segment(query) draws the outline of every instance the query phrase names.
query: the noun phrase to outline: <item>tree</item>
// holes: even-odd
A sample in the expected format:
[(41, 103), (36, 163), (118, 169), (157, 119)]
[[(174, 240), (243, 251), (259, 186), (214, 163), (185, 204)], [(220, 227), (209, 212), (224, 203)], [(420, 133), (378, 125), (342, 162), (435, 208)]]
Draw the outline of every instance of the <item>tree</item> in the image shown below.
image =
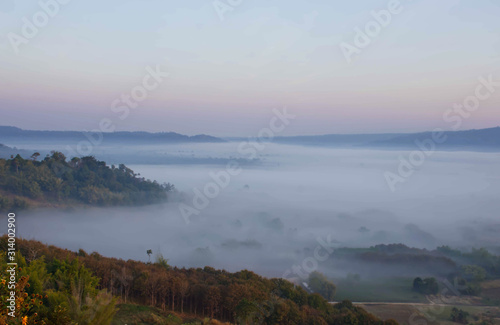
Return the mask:
[(458, 309), (455, 307), (454, 307), (451, 312), (450, 319), (455, 322), (457, 322), (463, 324), (467, 324), (467, 318), (469, 315), (469, 313), (460, 309)]
[(185, 275), (182, 275), (179, 281), (179, 286), (178, 286), (181, 303), (181, 313), (185, 312), (184, 311), (184, 300), (189, 291), (189, 283)]
[(425, 294), (437, 294), (439, 291), (439, 286), (435, 278), (433, 277), (426, 278), (422, 280), (420, 277), (418, 277), (414, 279), (413, 284), (413, 290), (420, 293)]
[(413, 284), (413, 290), (419, 292), (421, 291), (423, 286), (423, 282), (422, 278), (418, 277), (414, 279)]
[(127, 300), (130, 292), (132, 282), (134, 278), (130, 271), (125, 267), (121, 267), (120, 272), (117, 272), (113, 270), (113, 274), (116, 279), (117, 280), (120, 287), (120, 294), (122, 298), (127, 304)]
[(483, 281), (486, 277), (486, 273), (485, 269), (479, 266), (475, 265), (464, 265), (463, 267), (462, 265), (462, 270), (466, 277), (468, 277), (477, 282)]
[(91, 274), (91, 271), (81, 264), (77, 258), (72, 261), (55, 261), (53, 266), (56, 270), (53, 276), (55, 286), (57, 291), (48, 293), (48, 300), (51, 301), (53, 306), (62, 306), (66, 310), (69, 317), (77, 323), (82, 325), (99, 324), (110, 324), (113, 317), (116, 312), (116, 300), (106, 291), (97, 289), (99, 279)]
[[(160, 266), (168, 270), (172, 267), (168, 264), (168, 259), (165, 259), (161, 253), (157, 253), (155, 264)], [(152, 254), (152, 251), (151, 250), (147, 250), (150, 251)]]
[(439, 291), (439, 286), (436, 279), (433, 277), (429, 277), (431, 278), (425, 278), (424, 281), (424, 285), (426, 289), (426, 293), (429, 294), (437, 294)]
[(152, 271), (154, 272), (150, 272), (146, 273), (146, 281), (145, 285), (146, 287), (146, 291), (150, 299), (150, 304), (151, 306), (155, 306), (156, 302), (156, 295), (160, 286), (161, 282), (160, 279), (161, 281), (160, 275), (156, 272)]
[(235, 310), (236, 319), (239, 323), (244, 324), (253, 324), (254, 321), (257, 316), (256, 315), (259, 311), (255, 303), (244, 298), (239, 303), (236, 307)]
[(333, 301), (336, 291), (336, 286), (330, 281), (321, 273), (315, 271), (309, 274), (308, 285), (314, 292), (318, 293), (322, 296), (329, 301)]
[(150, 263), (150, 257), (152, 253), (152, 250), (150, 249), (147, 250), (148, 259), (148, 263)]
[(207, 293), (205, 303), (209, 312), (210, 316), (210, 318), (214, 318), (216, 313), (219, 311), (221, 297), (221, 293), (219, 287), (217, 286), (210, 286)]

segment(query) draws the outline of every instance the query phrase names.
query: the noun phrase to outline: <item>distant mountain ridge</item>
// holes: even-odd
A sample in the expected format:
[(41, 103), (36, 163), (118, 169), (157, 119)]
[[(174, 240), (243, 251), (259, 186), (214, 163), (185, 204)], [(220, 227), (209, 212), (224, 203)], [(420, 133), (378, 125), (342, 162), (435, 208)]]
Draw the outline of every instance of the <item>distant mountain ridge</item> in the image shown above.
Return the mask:
[[(433, 132), (410, 133), (359, 134), (334, 134), (299, 136), (287, 136), (275, 137), (272, 142), (282, 144), (343, 148), (397, 149), (402, 150), (415, 149), (417, 141), (423, 142), (432, 138)], [(230, 141), (248, 141), (248, 138), (241, 138), (237, 137), (224, 139), (204, 134), (189, 136), (173, 132), (152, 133), (141, 131), (130, 132), (125, 130), (120, 132), (102, 133), (103, 142), (126, 142), (130, 144), (157, 144), (196, 143), (220, 143)], [(500, 127), (492, 127), (494, 128), (476, 129), (461, 131), (445, 131), (442, 136), (446, 139), (443, 143), (435, 143), (437, 150), (496, 151), (500, 151)], [(0, 143), (45, 142), (70, 142), (74, 143), (82, 140), (97, 139), (98, 135), (91, 132), (65, 131), (45, 131), (25, 130), (10, 126), (0, 126)]]
[[(447, 139), (441, 144), (439, 146), (451, 148), (471, 147), (484, 148), (500, 148), (500, 127), (493, 127), (495, 128), (480, 129), (476, 129), (461, 131), (448, 131), (443, 134)], [(405, 147), (413, 144), (418, 140), (423, 141), (423, 140), (432, 138), (432, 132), (424, 132), (420, 133), (401, 135), (389, 140), (375, 141), (370, 144), (377, 146), (400, 146)]]
[[(227, 142), (225, 140), (215, 137), (203, 134), (191, 136), (184, 135), (173, 132), (167, 132), (153, 133), (140, 131), (136, 132), (126, 131), (101, 133), (103, 140), (107, 142), (122, 141), (126, 141), (129, 143), (213, 143)], [(66, 131), (49, 131), (27, 130), (11, 126), (0, 126), (0, 142), (7, 140), (24, 141), (30, 141), (34, 140), (41, 141), (73, 141), (89, 140), (89, 136), (94, 139), (99, 139), (100, 135), (92, 132)]]
[[(432, 140), (433, 132), (400, 134), (396, 133), (378, 134), (332, 134), (313, 136), (299, 136), (277, 137), (272, 141), (276, 143), (331, 147), (352, 148), (361, 147), (377, 149), (411, 149), (416, 147), (416, 141)], [(500, 127), (477, 129), (462, 131), (445, 131), (442, 136), (447, 140), (441, 143), (434, 143), (438, 150), (463, 150), (500, 151)]]

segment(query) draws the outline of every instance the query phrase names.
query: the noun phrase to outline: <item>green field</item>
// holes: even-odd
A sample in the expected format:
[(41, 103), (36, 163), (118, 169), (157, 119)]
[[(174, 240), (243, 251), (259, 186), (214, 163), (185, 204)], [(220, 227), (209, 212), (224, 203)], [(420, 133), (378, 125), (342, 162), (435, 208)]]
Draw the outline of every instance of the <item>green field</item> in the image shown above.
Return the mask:
[(411, 291), (413, 278), (384, 278), (386, 279), (363, 280), (357, 281), (341, 279), (336, 280), (337, 290), (335, 301), (346, 299), (361, 303), (356, 304), (371, 313), (383, 319), (394, 318), (401, 324), (409, 324), (411, 319), (413, 324), (426, 324), (430, 325), (439, 324), (458, 324), (451, 321), (450, 317), (452, 308), (456, 307), (470, 313), (468, 320), (469, 324), (500, 324), (500, 309), (497, 304), (500, 290), (500, 280), (487, 281), (482, 284), (482, 295), (478, 297), (464, 296), (457, 297), (456, 305), (435, 305), (431, 305), (424, 295)]

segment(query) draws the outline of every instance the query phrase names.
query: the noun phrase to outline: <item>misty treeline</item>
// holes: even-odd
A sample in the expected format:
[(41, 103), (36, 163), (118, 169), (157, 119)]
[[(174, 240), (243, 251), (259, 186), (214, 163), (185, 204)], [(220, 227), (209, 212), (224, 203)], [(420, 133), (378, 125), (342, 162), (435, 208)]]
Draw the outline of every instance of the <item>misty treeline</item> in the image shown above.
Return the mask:
[[(500, 256), (494, 254), (484, 248), (472, 248), (468, 251), (462, 251), (446, 246), (440, 246), (433, 250), (414, 248), (409, 247), (403, 244), (382, 244), (366, 248), (345, 248), (337, 249), (332, 255), (335, 259), (354, 260), (378, 266), (387, 272), (395, 269), (397, 274), (407, 274), (403, 272), (419, 273), (427, 275), (432, 275), (442, 278), (446, 278), (450, 283), (454, 283), (458, 291), (464, 295), (478, 295), (481, 290), (480, 282), (487, 280), (500, 279)], [(425, 294), (437, 294), (439, 289), (437, 281), (434, 277), (421, 278), (416, 276), (413, 283), (413, 290)]]
[(15, 208), (25, 208), (36, 202), (71, 203), (80, 203), (105, 206), (118, 205), (139, 205), (159, 202), (166, 199), (167, 192), (173, 190), (173, 184), (160, 184), (141, 178), (130, 169), (122, 164), (118, 166), (107, 166), (105, 162), (97, 160), (91, 156), (79, 158), (75, 157), (69, 160), (61, 153), (54, 151), (39, 162), (40, 153), (34, 153), (30, 159), (24, 159), (19, 155), (6, 159), (0, 159), (0, 211)]
[[(36, 241), (18, 239), (17, 246), (26, 263), (23, 267), (27, 281), (30, 285), (26, 292), (46, 297), (42, 299), (44, 308), (53, 308), (51, 312), (71, 316), (73, 300), (73, 284), (88, 284), (89, 305), (83, 309), (96, 311), (103, 307), (107, 314), (113, 310), (117, 298), (122, 303), (136, 303), (203, 318), (207, 317), (221, 321), (242, 324), (344, 324), (397, 324), (394, 320), (383, 321), (347, 301), (335, 304), (331, 304), (318, 293), (312, 294), (284, 279), (267, 279), (247, 270), (231, 273), (209, 267), (184, 269), (169, 266), (166, 260), (160, 256), (153, 264), (130, 260), (126, 261), (114, 258), (107, 258), (95, 253), (88, 254), (82, 250), (74, 252), (52, 246), (48, 246)], [(69, 297), (56, 300), (49, 297), (59, 294), (61, 284)], [(33, 317), (35, 311), (40, 315), (47, 315), (37, 307), (26, 311), (27, 317)], [(61, 283), (53, 280), (67, 273), (68, 269), (72, 270), (69, 278)], [(0, 239), (1, 250), (7, 249), (7, 236)], [(62, 321), (53, 322), (47, 317), (46, 324), (68, 325)], [(106, 292), (111, 293), (115, 298), (106, 297)], [(78, 324), (89, 324), (84, 321)]]

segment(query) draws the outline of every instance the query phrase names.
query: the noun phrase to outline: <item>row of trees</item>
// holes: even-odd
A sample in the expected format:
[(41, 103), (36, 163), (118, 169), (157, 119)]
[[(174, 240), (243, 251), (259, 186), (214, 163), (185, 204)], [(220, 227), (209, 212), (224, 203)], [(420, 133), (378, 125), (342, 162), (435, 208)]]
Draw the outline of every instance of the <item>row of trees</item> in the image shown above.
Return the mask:
[(308, 281), (309, 288), (314, 292), (318, 293), (322, 296), (329, 301), (333, 301), (336, 291), (336, 286), (324, 275), (316, 271), (310, 273)]
[[(104, 257), (96, 253), (88, 254), (82, 250), (76, 253), (54, 247), (49, 247), (35, 241), (18, 240), (17, 246), (29, 265), (43, 257), (48, 269), (55, 270), (59, 269), (61, 264), (83, 263), (100, 281), (97, 289), (107, 291), (120, 298), (121, 302), (130, 302), (153, 306), (167, 310), (190, 314), (199, 317), (206, 317), (239, 324), (352, 324), (396, 324), (395, 321), (383, 321), (347, 301), (333, 305), (318, 294), (310, 294), (305, 290), (283, 279), (268, 279), (246, 270), (234, 273), (214, 269), (210, 267), (201, 268), (181, 269), (169, 266), (164, 259), (154, 263), (145, 263)], [(7, 244), (4, 236), (0, 242), (0, 249)]]
[(478, 283), (488, 279), (496, 279), (500, 278), (500, 255), (494, 253), (484, 248), (477, 249), (473, 248), (469, 251), (461, 251), (445, 246), (438, 247), (434, 250), (412, 248), (402, 244), (392, 244), (388, 245), (378, 245), (367, 248), (337, 248), (331, 257), (337, 261), (354, 262), (356, 267), (359, 267), (359, 262), (377, 266), (384, 265), (395, 273), (412, 275), (419, 274), (426, 274), (437, 277), (447, 277), (449, 281), (453, 283), (459, 281), (461, 286), (465, 283), (468, 288), (461, 292), (463, 294), (477, 294)]
[(4, 193), (4, 197), (0, 196), (0, 210), (6, 210), (10, 208), (26, 208), (27, 202), (22, 198), (50, 202), (67, 202), (72, 201), (95, 205), (134, 205), (155, 203), (166, 199), (167, 192), (173, 190), (173, 186), (169, 184), (160, 184), (141, 178), (130, 169), (122, 164), (118, 166), (107, 166), (105, 162), (97, 160), (91, 156), (80, 158), (75, 157), (68, 161), (66, 157), (61, 152), (54, 152), (38, 162), (39, 154), (35, 153), (31, 159), (24, 159), (19, 155), (10, 159), (0, 159), (0, 194)]
[(496, 255), (484, 248), (478, 248), (480, 249), (473, 248), (469, 251), (463, 251), (452, 249), (448, 246), (441, 246), (436, 249), (436, 253), (449, 257), (461, 265), (462, 265), (463, 272), (468, 280), (474, 280), (481, 281), (488, 278), (500, 278), (500, 255)]

